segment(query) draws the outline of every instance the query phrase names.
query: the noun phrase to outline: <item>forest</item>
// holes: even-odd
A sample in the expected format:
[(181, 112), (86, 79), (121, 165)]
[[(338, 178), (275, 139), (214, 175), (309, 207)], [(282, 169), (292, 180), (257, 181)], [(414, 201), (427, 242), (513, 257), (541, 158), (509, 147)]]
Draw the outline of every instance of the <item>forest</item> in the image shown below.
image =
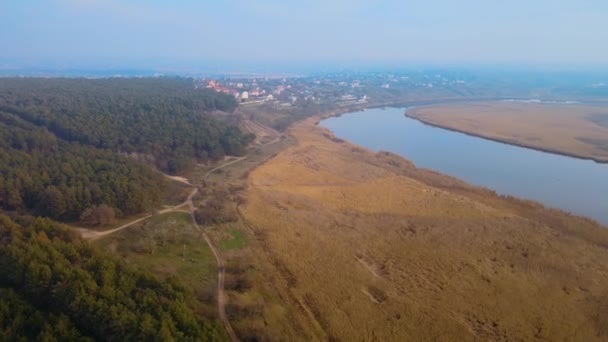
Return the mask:
[[(63, 221), (76, 221), (102, 205), (111, 210), (110, 217), (123, 217), (151, 210), (160, 205), (165, 185), (162, 175), (152, 169), (157, 168), (168, 173), (179, 173), (199, 162), (221, 158), (226, 154), (241, 155), (254, 136), (242, 132), (234, 125), (217, 119), (211, 113), (215, 111), (231, 112), (238, 105), (232, 96), (205, 89), (195, 89), (191, 80), (179, 78), (81, 79), (0, 78), (0, 209), (48, 217)], [(93, 224), (99, 220), (87, 220)]]
[(150, 274), (135, 269), (92, 248), (83, 240), (50, 219), (21, 216), (14, 220), (4, 215), (0, 215), (0, 340), (73, 340), (168, 341), (173, 340), (194, 341), (223, 339), (222, 333), (216, 324), (199, 320), (187, 304), (191, 295), (173, 276), (161, 282)]
[(192, 80), (176, 78), (86, 79), (0, 78), (0, 340), (59, 340), (82, 341), (97, 340), (192, 341), (225, 339), (223, 328), (213, 322), (199, 320), (190, 307), (191, 294), (174, 276), (162, 281), (92, 247), (57, 221), (76, 222), (84, 227), (109, 225), (115, 217), (123, 217), (154, 210), (160, 206), (169, 187), (160, 171), (173, 174), (184, 172), (197, 163), (216, 160), (226, 155), (241, 155), (255, 137), (240, 131), (234, 123), (222, 119), (238, 105), (232, 96), (205, 89), (195, 89)]
[(99, 149), (75, 143), (70, 143), (57, 138), (45, 128), (37, 127), (10, 114), (0, 112), (0, 208), (9, 211), (27, 212), (65, 221), (77, 220), (85, 210), (95, 205), (105, 204), (113, 208), (118, 216), (135, 214), (158, 206), (161, 200), (164, 183), (162, 176), (147, 166), (105, 149)]
[(181, 78), (119, 78), (97, 79), (41, 78), (0, 78), (0, 111), (12, 114), (39, 127), (44, 127), (58, 138), (66, 141), (135, 156), (152, 163), (161, 170), (174, 174), (181, 172), (191, 166), (194, 160), (202, 161), (218, 159), (226, 155), (242, 155), (254, 136), (242, 132), (235, 126), (214, 118), (210, 113), (215, 111), (232, 112), (238, 104), (233, 96), (207, 89), (195, 89), (192, 80)]

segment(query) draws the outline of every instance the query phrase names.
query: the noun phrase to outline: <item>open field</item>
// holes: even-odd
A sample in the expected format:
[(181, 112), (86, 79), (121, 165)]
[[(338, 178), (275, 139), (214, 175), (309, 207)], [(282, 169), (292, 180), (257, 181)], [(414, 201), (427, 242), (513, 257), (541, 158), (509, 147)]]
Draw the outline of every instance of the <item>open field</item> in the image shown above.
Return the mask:
[(491, 139), (527, 147), (604, 162), (608, 162), (608, 105), (557, 104), (524, 103), (510, 102), (475, 102), (434, 105), (414, 108), (408, 111), (408, 116), (418, 119), (426, 123)]
[(499, 196), (492, 192), (428, 170), (417, 169), (408, 161), (389, 153), (375, 153), (336, 138), (327, 130), (315, 125), (317, 117), (293, 125), (289, 133), (297, 142), (251, 172), (247, 180), (246, 203), (239, 208), (249, 233), (247, 246), (254, 271), (252, 289), (232, 299), (262, 305), (257, 307), (259, 319), (235, 322), (239, 331), (257, 331), (268, 340), (380, 340), (384, 341), (465, 340), (608, 340), (608, 237), (608, 230), (589, 220), (544, 207), (537, 203)]

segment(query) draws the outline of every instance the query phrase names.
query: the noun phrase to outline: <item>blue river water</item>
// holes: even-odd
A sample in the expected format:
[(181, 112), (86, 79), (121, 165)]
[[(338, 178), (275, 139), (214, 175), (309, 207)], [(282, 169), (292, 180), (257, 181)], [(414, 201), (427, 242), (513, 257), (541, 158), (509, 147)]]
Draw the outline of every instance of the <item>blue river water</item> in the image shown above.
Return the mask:
[(406, 108), (386, 108), (384, 109), (369, 109), (323, 120), (321, 124), (333, 131), (335, 135), (376, 151), (384, 150), (396, 153), (414, 162), (417, 166), (432, 169), (464, 180), (470, 183), (487, 187), (501, 193), (538, 201), (550, 207), (559, 208), (572, 213), (592, 218), (603, 224), (608, 225), (608, 165), (594, 162), (520, 147), (497, 142), (427, 125), (415, 120), (404, 116)]

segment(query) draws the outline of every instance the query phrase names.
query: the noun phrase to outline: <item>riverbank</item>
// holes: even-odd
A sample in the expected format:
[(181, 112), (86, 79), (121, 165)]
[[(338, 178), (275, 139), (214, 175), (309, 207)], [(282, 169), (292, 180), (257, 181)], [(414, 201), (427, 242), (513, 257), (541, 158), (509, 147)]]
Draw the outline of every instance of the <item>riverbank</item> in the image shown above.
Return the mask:
[(256, 253), (264, 261), (255, 265), (263, 277), (255, 284), (275, 294), (282, 302), (262, 312), (269, 336), (287, 339), (378, 339), (382, 340), (451, 339), (571, 339), (605, 340), (608, 322), (602, 313), (608, 293), (608, 231), (593, 221), (544, 207), (538, 203), (500, 196), (487, 189), (472, 186), (454, 178), (429, 170), (419, 169), (405, 159), (387, 152), (376, 153), (338, 138), (317, 124), (322, 117), (317, 116), (295, 124), (287, 132), (297, 141), (251, 172), (247, 180), (246, 202), (240, 211), (256, 241)]
[[(608, 128), (595, 123), (585, 116), (593, 114), (593, 110), (598, 110), (595, 115), (604, 117), (608, 121), (608, 107), (571, 105), (510, 103), (500, 102), (483, 102), (479, 103), (466, 102), (458, 104), (436, 105), (414, 108), (405, 112), (405, 116), (419, 121), (427, 125), (465, 134), (497, 142), (578, 159), (591, 160), (597, 163), (608, 164)], [(569, 114), (553, 112), (557, 108)], [(599, 114), (603, 109), (607, 114)]]

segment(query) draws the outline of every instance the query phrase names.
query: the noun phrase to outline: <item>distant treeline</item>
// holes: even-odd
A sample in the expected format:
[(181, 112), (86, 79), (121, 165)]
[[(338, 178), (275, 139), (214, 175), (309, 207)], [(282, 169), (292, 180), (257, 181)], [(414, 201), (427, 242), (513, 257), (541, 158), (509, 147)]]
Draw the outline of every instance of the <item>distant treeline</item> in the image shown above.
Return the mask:
[(175, 277), (161, 282), (151, 275), (134, 269), (92, 248), (85, 242), (49, 219), (21, 216), (18, 223), (4, 215), (0, 215), (0, 340), (6, 341), (27, 340), (52, 341), (100, 340), (141, 341), (192, 341), (217, 340), (223, 337), (216, 325), (198, 320), (187, 304), (190, 295)]
[(192, 165), (193, 159), (203, 160), (220, 158), (226, 155), (241, 155), (253, 136), (243, 133), (236, 127), (215, 119), (207, 113), (217, 110), (231, 113), (238, 105), (233, 96), (206, 89), (194, 89), (191, 80), (178, 78), (104, 79), (76, 79), (6, 78), (0, 80), (0, 110), (17, 116), (26, 121), (47, 129), (61, 139), (89, 146), (127, 153), (136, 153), (151, 157), (158, 168), (173, 173), (181, 171)]

